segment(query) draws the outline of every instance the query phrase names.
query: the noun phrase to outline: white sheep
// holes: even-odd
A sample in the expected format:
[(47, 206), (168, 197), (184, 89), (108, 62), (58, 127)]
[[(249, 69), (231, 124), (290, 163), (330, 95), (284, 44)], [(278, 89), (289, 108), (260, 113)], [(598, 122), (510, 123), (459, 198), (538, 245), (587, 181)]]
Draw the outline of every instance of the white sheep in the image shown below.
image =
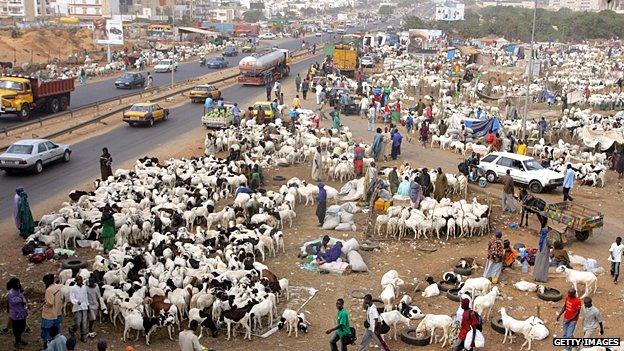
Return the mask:
[(584, 294), (580, 298), (582, 299), (590, 294), (593, 286), (593, 292), (595, 295), (597, 288), (597, 278), (595, 274), (591, 272), (580, 271), (568, 268), (562, 265), (562, 266), (557, 267), (556, 272), (565, 274), (566, 280), (572, 284), (574, 289), (578, 292), (578, 283), (585, 284), (585, 290)]
[(449, 335), (448, 333), (453, 321), (451, 317), (447, 315), (443, 315), (427, 314), (423, 319), (418, 325), (416, 329), (416, 333), (422, 333), (426, 331), (429, 331), (431, 337), (430, 344), (439, 342), (437, 336), (434, 331), (438, 328), (442, 329), (443, 333), (443, 337), (442, 338), (443, 342), (441, 347), (444, 348), (448, 339)]
[(396, 297), (397, 287), (405, 284), (401, 278), (396, 278), (385, 286), (384, 290), (381, 292), (380, 297), (384, 304), (384, 312), (392, 311), (393, 301)]
[[(491, 313), (491, 311), (496, 299), (502, 297), (499, 291), (498, 287), (494, 286), (487, 294), (480, 296), (475, 297), (473, 304), (473, 309), (482, 316), (483, 320), (487, 320)], [(487, 313), (484, 312), (487, 311)]]
[(404, 324), (408, 329), (410, 326), (410, 319), (406, 317), (396, 310), (385, 312), (380, 315), (381, 319), (389, 326), (391, 326), (394, 330), (394, 339), (397, 340), (397, 325)]
[(298, 337), (298, 326), (299, 318), (297, 312), (291, 309), (285, 309), (279, 322), (278, 323), (278, 329), (280, 330), (287, 326), (288, 336), (290, 337), (293, 330), (295, 331), (295, 337)]
[(490, 280), (486, 278), (482, 277), (475, 278), (467, 278), (464, 284), (460, 290), (459, 289), (458, 296), (468, 291), (471, 291), (471, 296), (476, 297), (476, 291), (483, 295), (489, 292), (492, 286), (492, 284)]

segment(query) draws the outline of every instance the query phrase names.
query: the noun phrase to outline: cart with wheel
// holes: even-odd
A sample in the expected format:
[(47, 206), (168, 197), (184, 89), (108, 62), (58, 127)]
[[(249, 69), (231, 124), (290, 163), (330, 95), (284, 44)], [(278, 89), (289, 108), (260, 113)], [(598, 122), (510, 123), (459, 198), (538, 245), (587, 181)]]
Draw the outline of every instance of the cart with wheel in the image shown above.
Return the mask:
[(560, 233), (567, 242), (573, 235), (578, 241), (585, 241), (589, 236), (593, 234), (593, 230), (602, 227), (604, 222), (604, 217), (603, 213), (579, 204), (571, 202), (558, 202), (560, 203), (549, 204), (545, 210), (546, 217), (550, 220), (549, 227)]

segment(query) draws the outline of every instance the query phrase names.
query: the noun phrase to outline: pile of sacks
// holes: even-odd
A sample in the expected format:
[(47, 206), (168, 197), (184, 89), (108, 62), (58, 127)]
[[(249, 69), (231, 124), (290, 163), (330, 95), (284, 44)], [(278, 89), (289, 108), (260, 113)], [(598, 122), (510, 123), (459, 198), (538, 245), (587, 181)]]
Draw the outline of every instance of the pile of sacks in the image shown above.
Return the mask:
[(360, 211), (361, 209), (352, 202), (348, 202), (341, 205), (332, 205), (326, 210), (326, 214), (322, 229), (327, 230), (350, 231), (356, 231), (356, 226), (354, 222), (354, 214)]

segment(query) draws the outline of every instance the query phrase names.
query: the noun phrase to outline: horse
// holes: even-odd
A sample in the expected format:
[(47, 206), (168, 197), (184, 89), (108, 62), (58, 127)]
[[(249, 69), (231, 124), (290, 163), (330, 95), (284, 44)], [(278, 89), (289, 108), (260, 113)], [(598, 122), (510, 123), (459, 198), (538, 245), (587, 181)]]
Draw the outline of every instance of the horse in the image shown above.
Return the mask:
[(544, 228), (547, 224), (547, 217), (542, 214), (546, 207), (546, 202), (542, 199), (534, 196), (528, 193), (527, 189), (522, 189), (519, 194), (518, 200), (520, 201), (522, 208), (521, 214), (521, 218), (519, 226), (522, 227), (524, 221), (527, 227), (528, 225), (528, 217), (531, 213), (536, 215), (540, 223), (540, 228)]

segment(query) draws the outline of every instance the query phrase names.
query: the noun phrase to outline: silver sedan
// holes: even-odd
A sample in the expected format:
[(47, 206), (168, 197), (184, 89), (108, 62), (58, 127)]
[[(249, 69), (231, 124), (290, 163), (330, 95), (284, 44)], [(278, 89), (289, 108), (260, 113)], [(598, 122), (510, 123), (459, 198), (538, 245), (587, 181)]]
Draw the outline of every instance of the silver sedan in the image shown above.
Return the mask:
[(38, 174), (42, 172), (44, 165), (60, 160), (64, 162), (69, 162), (71, 153), (70, 146), (65, 144), (56, 144), (49, 140), (43, 139), (28, 139), (15, 142), (0, 156), (0, 169), (10, 173), (21, 170), (31, 170)]

